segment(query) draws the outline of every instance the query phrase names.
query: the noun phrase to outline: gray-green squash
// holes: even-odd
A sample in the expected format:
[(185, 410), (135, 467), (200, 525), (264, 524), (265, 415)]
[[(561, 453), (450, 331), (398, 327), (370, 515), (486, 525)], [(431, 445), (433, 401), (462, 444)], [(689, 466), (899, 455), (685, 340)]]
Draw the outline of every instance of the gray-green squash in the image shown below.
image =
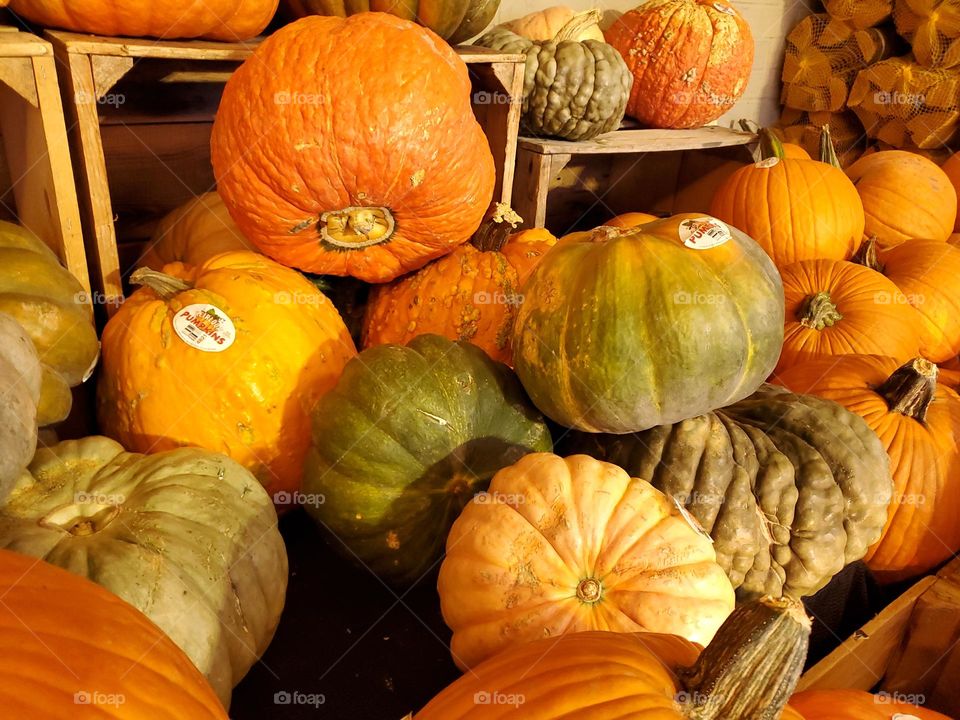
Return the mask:
[(29, 336), (20, 324), (7, 314), (0, 313), (0, 503), (4, 500), (32, 458), (37, 444), (37, 421), (42, 379), (42, 371), (39, 356)]

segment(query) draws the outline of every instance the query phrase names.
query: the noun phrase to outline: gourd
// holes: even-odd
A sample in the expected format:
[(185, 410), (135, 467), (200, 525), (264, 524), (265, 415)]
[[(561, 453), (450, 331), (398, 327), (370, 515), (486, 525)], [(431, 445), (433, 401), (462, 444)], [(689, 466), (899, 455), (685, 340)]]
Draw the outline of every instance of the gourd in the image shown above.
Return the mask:
[(540, 41), (552, 40), (561, 29), (576, 17), (586, 17), (591, 21), (579, 27), (578, 32), (568, 39), (576, 41), (591, 39), (604, 42), (604, 36), (599, 24), (601, 17), (596, 10), (588, 10), (580, 13), (566, 6), (554, 6), (541, 10), (532, 12), (520, 18), (502, 24), (501, 27), (529, 40)]
[(610, 227), (624, 228), (637, 227), (641, 225), (659, 220), (658, 216), (647, 213), (639, 212), (627, 212), (616, 216), (607, 221), (604, 225)]
[(0, 503), (6, 498), (15, 483), (32, 458), (37, 444), (37, 406), (39, 401), (42, 376), (40, 361), (32, 342), (21, 326), (8, 315), (0, 313), (0, 406)]

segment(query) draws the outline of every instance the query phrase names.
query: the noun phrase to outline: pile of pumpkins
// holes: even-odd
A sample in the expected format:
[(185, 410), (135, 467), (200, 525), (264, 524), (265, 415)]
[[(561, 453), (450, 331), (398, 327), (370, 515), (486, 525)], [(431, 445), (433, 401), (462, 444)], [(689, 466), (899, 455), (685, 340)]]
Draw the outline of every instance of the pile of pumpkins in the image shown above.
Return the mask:
[[(44, 713), (65, 717), (89, 691), (126, 698), (116, 717), (225, 718), (231, 690), (269, 644), (283, 607), (288, 565), (276, 515), (301, 504), (331, 538), (330, 546), (396, 587), (406, 587), (439, 568), (438, 593), (455, 663), (468, 672), (415, 716), (420, 720), (477, 717), (815, 718), (846, 717), (878, 706), (867, 692), (792, 693), (804, 663), (810, 626), (799, 602), (861, 557), (886, 581), (922, 574), (959, 549), (960, 399), (950, 381), (960, 346), (959, 297), (945, 280), (960, 271), (960, 250), (951, 245), (958, 196), (946, 172), (910, 153), (879, 151), (840, 171), (827, 132), (819, 161), (763, 132), (762, 158), (729, 175), (705, 212), (657, 218), (636, 213), (559, 239), (542, 229), (516, 231), (522, 218), (493, 200), (494, 160), (472, 111), (467, 67), (430, 30), (390, 14), (305, 16), (265, 40), (228, 82), (211, 137), (218, 192), (196, 199), (164, 221), (130, 282), (138, 288), (108, 321), (98, 342), (87, 297), (43, 243), (19, 227), (0, 225), (0, 381), (7, 397), (0, 505), (0, 642), (8, 644), (0, 679), (13, 683), (29, 653), (47, 686)], [(702, 21), (736, 41), (750, 35), (725, 2), (656, 0), (623, 17), (608, 38), (632, 72), (649, 61), (652, 35), (664, 42)], [(570, 16), (563, 35), (523, 39), (524, 24), (485, 35), (492, 46), (543, 43), (527, 59), (575, 56), (563, 43), (575, 42), (612, 73), (614, 61), (582, 16)], [(102, 436), (56, 443), (36, 431), (66, 416), (70, 389), (91, 375), (100, 350), (97, 414)], [(350, 277), (374, 285), (359, 335), (362, 350), (313, 275)], [(585, 130), (551, 106), (554, 96), (539, 85), (530, 90), (527, 122)], [(657, 105), (676, 124), (704, 122), (693, 94)], [(709, 65), (698, 65), (686, 83), (730, 100), (744, 88), (709, 85)], [(738, 44), (713, 47), (729, 81), (731, 64), (753, 56)], [(602, 125), (611, 98), (577, 98)], [(931, 720), (943, 715), (892, 703), (881, 709)], [(466, 10), (447, 24), (453, 37), (472, 16)], [(69, 678), (51, 666), (50, 653), (72, 666)], [(508, 696), (477, 706), (477, 694)], [(95, 628), (80, 638), (62, 627)]]

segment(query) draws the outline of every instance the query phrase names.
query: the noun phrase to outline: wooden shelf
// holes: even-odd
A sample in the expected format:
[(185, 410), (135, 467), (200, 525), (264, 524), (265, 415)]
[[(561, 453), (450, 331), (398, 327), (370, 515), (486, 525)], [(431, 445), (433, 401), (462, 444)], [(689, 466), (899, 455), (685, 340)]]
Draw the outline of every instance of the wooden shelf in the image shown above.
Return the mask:
[(637, 129), (619, 130), (599, 136), (592, 141), (580, 142), (522, 137), (518, 143), (522, 149), (539, 154), (554, 155), (622, 154), (706, 149), (750, 144), (758, 139), (755, 134), (714, 126), (677, 130), (651, 129)]

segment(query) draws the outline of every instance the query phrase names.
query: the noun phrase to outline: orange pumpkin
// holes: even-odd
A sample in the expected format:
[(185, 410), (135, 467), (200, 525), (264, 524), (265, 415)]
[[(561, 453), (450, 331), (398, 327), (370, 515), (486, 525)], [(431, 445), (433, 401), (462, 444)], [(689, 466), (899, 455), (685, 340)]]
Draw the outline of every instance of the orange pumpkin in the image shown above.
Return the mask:
[[(954, 153), (940, 166), (952, 185), (956, 194), (960, 195), (960, 153)], [(960, 231), (960, 213), (958, 213), (953, 229), (955, 232)]]
[(174, 262), (182, 262), (189, 265), (198, 265), (219, 253), (237, 250), (256, 251), (236, 226), (218, 193), (214, 191), (196, 197), (170, 212), (158, 224), (145, 250), (137, 265), (159, 271), (167, 264)]
[(277, 500), (277, 492), (298, 490), (310, 436), (309, 414), (318, 398), (335, 385), (346, 362), (356, 354), (350, 335), (330, 301), (298, 273), (255, 253), (237, 252), (218, 255), (196, 268), (177, 263), (165, 266), (163, 274), (142, 268), (134, 273), (131, 281), (147, 286), (131, 295), (107, 324), (102, 337), (102, 373), (98, 392), (100, 428), (130, 451), (151, 453), (191, 444), (226, 454), (248, 468)]
[(385, 282), (420, 267), (472, 237), (490, 204), (495, 180), (494, 163), (487, 140), (471, 109), (471, 84), (465, 64), (450, 47), (425, 28), (385, 13), (360, 13), (346, 18), (311, 16), (284, 27), (265, 41), (228, 81), (214, 125), (211, 143), (213, 164), (219, 191), (242, 232), (264, 253), (286, 265), (321, 274), (350, 275), (369, 282)]
[(897, 150), (878, 152), (863, 156), (847, 169), (847, 174), (853, 182), (861, 198), (866, 218), (865, 233), (867, 237), (876, 237), (883, 247), (897, 245), (909, 239), (917, 238), (946, 241), (953, 231), (957, 213), (957, 194), (946, 173), (931, 161), (915, 153)]
[(938, 363), (948, 360), (960, 353), (960, 294), (955, 287), (960, 271), (960, 249), (939, 241), (927, 240), (908, 240), (901, 244), (885, 250), (879, 249), (876, 241), (872, 239), (864, 243), (854, 260), (883, 274), (900, 289), (919, 315), (920, 353), (923, 357)]
[(854, 186), (839, 168), (828, 132), (822, 138), (821, 161), (785, 158), (781, 143), (767, 130), (761, 130), (763, 157), (759, 162), (741, 168), (723, 182), (713, 195), (710, 214), (738, 228), (757, 241), (781, 269), (794, 262), (811, 259), (848, 260), (861, 244), (864, 227), (863, 206)]
[(782, 144), (784, 159), (804, 159), (808, 160), (812, 159), (809, 153), (801, 146), (793, 143), (783, 142)]
[(620, 228), (628, 228), (637, 227), (641, 225), (661, 219), (651, 214), (640, 212), (628, 212), (616, 216), (604, 223), (604, 226)]
[(28, 719), (179, 720), (227, 720), (227, 715), (210, 686), (184, 653), (138, 610), (93, 582), (37, 559), (0, 549), (0, 696), (4, 717)]
[(605, 32), (606, 40), (621, 53), (635, 78), (626, 113), (651, 127), (672, 128), (700, 127), (718, 118), (735, 104), (746, 89), (753, 63), (754, 43), (750, 27), (734, 6), (724, 0), (651, 0), (623, 14)]
[(364, 348), (389, 343), (404, 345), (418, 335), (426, 333), (438, 334), (453, 340), (464, 340), (479, 346), (493, 359), (510, 364), (512, 360), (511, 339), (517, 307), (522, 300), (521, 287), (540, 259), (557, 241), (550, 233), (541, 229), (523, 231), (510, 235), (511, 228), (521, 218), (499, 203), (495, 214), (483, 224), (470, 243), (459, 246), (450, 254), (412, 274), (374, 289), (369, 300), (363, 328), (363, 344)]
[(184, 38), (202, 38), (232, 42), (250, 39), (265, 29), (277, 9), (278, 0), (152, 0), (146, 3), (141, 0), (15, 0), (10, 0), (10, 8), (19, 15), (39, 25), (98, 35), (135, 37), (145, 36), (169, 39)]
[(860, 690), (842, 689), (831, 690), (809, 690), (794, 694), (790, 700), (791, 707), (800, 713), (807, 720), (952, 720), (945, 715), (901, 700), (893, 695), (879, 696)]
[[(717, 561), (710, 536), (679, 510), (679, 506), (644, 480), (633, 479), (618, 466), (578, 454), (565, 459), (548, 453), (534, 453), (495, 474), (487, 493), (476, 496), (464, 509), (450, 532), (438, 582), (443, 618), (452, 631), (451, 652), (460, 669), (469, 668), (512, 645), (545, 637), (590, 630), (669, 632), (706, 646), (734, 607), (734, 590)], [(578, 517), (577, 523), (565, 523), (569, 517)]]
[(781, 272), (785, 296), (785, 336), (777, 371), (817, 358), (846, 354), (887, 354), (904, 362), (918, 355), (920, 346), (919, 318), (906, 297), (895, 284), (874, 270), (846, 261), (824, 260), (806, 260), (786, 266)]
[(898, 581), (930, 570), (960, 548), (960, 524), (956, 520), (960, 512), (960, 395), (937, 381), (937, 367), (930, 362), (919, 358), (899, 367), (899, 361), (881, 356), (846, 355), (809, 361), (776, 374), (774, 380), (794, 392), (814, 394), (835, 401), (862, 417), (877, 434), (890, 456), (894, 487), (894, 497), (881, 538), (868, 552), (865, 558), (870, 568), (884, 581)]

